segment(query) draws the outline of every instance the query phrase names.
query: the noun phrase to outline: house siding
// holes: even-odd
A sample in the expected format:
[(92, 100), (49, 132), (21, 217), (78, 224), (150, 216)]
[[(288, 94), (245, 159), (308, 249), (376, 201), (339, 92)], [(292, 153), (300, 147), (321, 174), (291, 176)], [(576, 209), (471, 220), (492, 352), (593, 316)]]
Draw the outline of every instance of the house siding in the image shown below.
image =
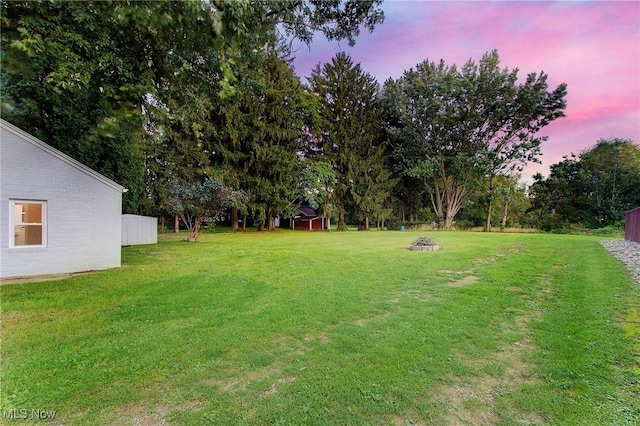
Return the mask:
[(640, 243), (640, 207), (633, 210), (626, 212), (625, 217), (625, 240), (633, 241)]
[[(112, 268), (120, 266), (122, 188), (104, 182), (112, 182), (96, 173), (64, 158), (63, 153), (59, 156), (50, 154), (54, 150), (41, 142), (33, 143), (13, 129), (9, 130), (2, 125), (0, 143), (0, 278), (10, 277), (66, 273)], [(47, 203), (45, 222), (47, 235), (45, 247), (10, 247), (10, 239), (14, 237), (10, 226), (10, 200), (41, 200)]]

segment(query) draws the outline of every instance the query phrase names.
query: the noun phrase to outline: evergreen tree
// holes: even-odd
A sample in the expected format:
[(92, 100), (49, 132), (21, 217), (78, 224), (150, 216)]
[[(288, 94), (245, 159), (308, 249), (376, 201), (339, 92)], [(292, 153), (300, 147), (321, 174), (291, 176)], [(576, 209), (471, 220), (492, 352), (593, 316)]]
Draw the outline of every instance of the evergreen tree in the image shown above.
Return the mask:
[(370, 217), (379, 207), (390, 191), (382, 183), (385, 178), (383, 150), (381, 146), (381, 114), (377, 101), (378, 86), (374, 78), (362, 70), (359, 64), (354, 65), (350, 57), (343, 53), (339, 53), (329, 62), (314, 69), (309, 80), (311, 91), (317, 95), (322, 129), (315, 140), (315, 144), (308, 149), (308, 156), (331, 164), (337, 177), (333, 197), (338, 216), (338, 230), (346, 230), (346, 215), (348, 210), (359, 208), (365, 217)]
[[(246, 56), (255, 59), (265, 45), (275, 43), (281, 30), (308, 43), (316, 32), (323, 33), (328, 39), (353, 41), (362, 25), (370, 31), (384, 19), (378, 1), (299, 1), (281, 0), (264, 2), (214, 1), (199, 0), (182, 2), (100, 2), (2, 1), (1, 68), (2, 109), (4, 118), (127, 187), (123, 203), (125, 211), (136, 212), (142, 195), (148, 204), (149, 191), (144, 192), (145, 155), (156, 150), (146, 144), (156, 141), (147, 137), (148, 128), (156, 130), (170, 122), (170, 134), (181, 128), (190, 130), (178, 138), (184, 139), (191, 134), (206, 130), (201, 113), (216, 108), (206, 103), (207, 99), (227, 100), (235, 95), (237, 81), (243, 79), (243, 62), (236, 59)], [(196, 108), (195, 116), (187, 117)]]
[[(300, 82), (285, 61), (273, 51), (251, 75), (251, 79), (247, 79), (236, 86), (238, 90), (236, 96), (211, 115), (213, 122), (221, 124), (212, 132), (213, 160), (223, 171), (223, 179), (227, 184), (246, 191), (249, 202), (245, 212), (251, 212), (261, 228), (265, 223), (270, 230), (275, 227), (275, 216), (292, 214), (292, 202), (300, 193), (300, 178), (302, 171), (301, 154), (304, 128), (305, 108), (303, 103), (304, 91)], [(232, 216), (232, 225), (238, 219)]]

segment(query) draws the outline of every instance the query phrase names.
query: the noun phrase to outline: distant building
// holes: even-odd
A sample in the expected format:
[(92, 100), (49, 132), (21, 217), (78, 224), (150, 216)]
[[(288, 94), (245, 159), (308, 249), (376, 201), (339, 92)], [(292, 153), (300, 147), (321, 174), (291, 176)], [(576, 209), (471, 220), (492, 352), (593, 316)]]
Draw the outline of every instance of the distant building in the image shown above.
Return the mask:
[(625, 217), (625, 240), (634, 241), (640, 243), (640, 207), (636, 208), (636, 209), (626, 212)]
[(319, 215), (311, 206), (305, 205), (300, 205), (297, 209), (298, 214), (293, 217), (284, 219), (280, 221), (280, 227), (284, 227), (299, 230), (306, 230), (310, 231), (315, 230), (324, 230), (329, 228), (325, 217)]
[(69, 273), (118, 267), (121, 263), (121, 251), (122, 195), (125, 188), (0, 118), (0, 278)]

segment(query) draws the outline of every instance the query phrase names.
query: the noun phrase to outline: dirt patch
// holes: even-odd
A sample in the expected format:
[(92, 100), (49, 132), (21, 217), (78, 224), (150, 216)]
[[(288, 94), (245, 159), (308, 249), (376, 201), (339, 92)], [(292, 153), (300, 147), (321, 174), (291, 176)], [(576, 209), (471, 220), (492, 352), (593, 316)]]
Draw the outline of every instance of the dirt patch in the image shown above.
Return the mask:
[(262, 381), (273, 375), (278, 374), (280, 370), (274, 369), (266, 369), (264, 370), (252, 371), (245, 374), (240, 374), (234, 377), (225, 379), (211, 378), (205, 379), (202, 383), (208, 386), (213, 386), (218, 387), (221, 392), (232, 393), (245, 390), (249, 385), (255, 382)]
[(482, 258), (477, 259), (474, 263), (477, 265), (484, 265), (493, 263), (503, 259), (509, 255), (518, 254), (524, 251), (522, 246), (514, 246), (503, 252), (494, 254), (493, 256)]
[(423, 289), (409, 289), (395, 292), (392, 298), (388, 300), (389, 303), (394, 304), (398, 304), (402, 300), (407, 298), (417, 300), (421, 302), (427, 302), (433, 299), (433, 295), (430, 294)]
[(442, 270), (438, 272), (445, 274), (457, 276), (466, 275), (465, 277), (456, 280), (447, 284), (447, 286), (452, 287), (462, 287), (476, 283), (478, 281), (478, 277), (473, 274), (475, 272), (472, 270), (457, 271), (453, 270)]
[(445, 403), (450, 408), (445, 417), (445, 424), (465, 424), (480, 425), (495, 424), (499, 418), (493, 409), (494, 400), (491, 392), (491, 388), (489, 384), (480, 386), (476, 384), (463, 382), (443, 387), (439, 393), (439, 400)]
[(455, 281), (448, 284), (449, 287), (462, 287), (476, 283), (478, 281), (478, 277), (473, 275), (470, 275), (460, 280)]
[(331, 338), (329, 337), (328, 333), (323, 331), (317, 334), (309, 334), (311, 333), (306, 334), (304, 340), (307, 341), (312, 342), (317, 341), (323, 344), (326, 344), (331, 342)]
[(390, 316), (390, 312), (384, 312), (384, 313), (377, 315), (374, 316), (370, 318), (363, 319), (359, 319), (354, 322), (356, 326), (362, 327), (364, 326), (371, 321), (381, 320), (385, 320), (386, 319)]
[[(483, 359), (468, 360), (463, 353), (457, 356), (480, 374), (463, 377), (450, 377), (448, 383), (437, 386), (430, 392), (435, 401), (439, 402), (448, 409), (443, 418), (442, 424), (455, 424), (476, 425), (495, 424), (501, 419), (496, 407), (496, 399), (502, 395), (519, 391), (523, 386), (537, 383), (540, 380), (532, 376), (528, 365), (524, 358), (526, 354), (536, 349), (529, 335), (528, 324), (535, 319), (535, 315), (522, 315), (504, 326), (511, 332), (521, 332), (524, 337), (518, 341), (506, 347)], [(526, 413), (510, 412), (510, 416), (517, 419), (519, 423), (530, 424), (544, 423), (545, 419), (537, 413)]]
[(203, 406), (202, 401), (194, 400), (196, 401), (187, 401), (181, 404), (174, 406), (159, 405), (151, 408), (137, 402), (129, 404), (125, 408), (118, 410), (114, 421), (105, 424), (114, 426), (118, 426), (122, 424), (122, 419), (131, 419), (126, 423), (138, 426), (162, 426), (170, 424), (165, 418), (174, 410), (183, 411), (188, 411), (197, 412), (201, 410)]
[(138, 405), (131, 405), (126, 408), (117, 412), (119, 413), (115, 416), (118, 420), (108, 423), (108, 425), (114, 426), (122, 424), (122, 419), (130, 419), (130, 424), (138, 426), (162, 426), (170, 424), (164, 418), (171, 412), (167, 407), (160, 406), (146, 412), (145, 408)]
[(282, 385), (295, 381), (297, 379), (294, 377), (286, 377), (282, 378), (279, 378), (276, 382), (272, 384), (269, 390), (261, 392), (259, 395), (260, 398), (263, 398), (269, 395), (271, 395), (277, 393)]
[(0, 278), (0, 285), (11, 284), (21, 284), (51, 281), (61, 280), (69, 278), (73, 276), (84, 275), (93, 273), (98, 271), (86, 271), (86, 272), (55, 274), (40, 275), (21, 277), (16, 277)]

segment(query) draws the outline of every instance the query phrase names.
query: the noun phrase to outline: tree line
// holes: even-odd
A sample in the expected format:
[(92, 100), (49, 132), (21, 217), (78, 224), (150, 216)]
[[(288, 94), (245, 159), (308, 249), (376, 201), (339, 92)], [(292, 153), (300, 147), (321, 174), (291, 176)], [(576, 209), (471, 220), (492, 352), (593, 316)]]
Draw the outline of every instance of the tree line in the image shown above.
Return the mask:
[[(520, 80), (517, 69), (501, 68), (498, 52), (487, 52), (479, 61), (470, 60), (461, 67), (425, 60), (396, 80), (388, 79), (382, 86), (345, 53), (339, 53), (327, 63), (316, 65), (304, 85), (293, 71), (291, 46), (293, 38), (309, 43), (317, 32), (332, 40), (346, 39), (352, 45), (361, 30), (372, 31), (384, 21), (380, 0), (227, 2), (205, 0), (192, 2), (2, 2), (2, 116), (11, 122), (129, 188), (122, 205), (125, 212), (162, 216), (180, 212), (185, 220), (201, 226), (206, 216), (229, 211), (233, 228), (251, 221), (261, 228), (274, 228), (275, 218), (293, 214), (302, 199), (337, 221), (339, 230), (357, 221), (367, 229), (373, 221), (428, 219), (449, 230), (456, 221), (476, 224), (481, 216), (487, 230), (496, 222), (506, 227), (510, 209), (528, 209), (527, 217), (558, 215), (561, 209), (551, 202), (543, 202), (546, 180), (537, 177), (530, 194), (517, 185), (517, 174), (526, 162), (539, 160), (542, 128), (565, 113), (566, 84), (550, 89), (545, 72), (531, 73)], [(612, 210), (593, 224), (603, 224), (620, 213)], [(210, 203), (210, 211), (193, 212), (197, 202)], [(617, 191), (629, 174), (617, 174)], [(599, 203), (620, 210), (618, 200)]]
[(529, 190), (532, 202), (529, 210), (534, 216), (536, 227), (546, 230), (569, 229), (574, 226), (592, 229), (607, 227), (623, 227), (625, 212), (640, 207), (640, 148), (630, 140), (619, 138), (599, 139), (596, 145), (578, 155), (574, 154), (564, 157), (562, 161), (551, 166), (550, 175), (546, 178), (539, 174), (534, 175), (534, 181)]

